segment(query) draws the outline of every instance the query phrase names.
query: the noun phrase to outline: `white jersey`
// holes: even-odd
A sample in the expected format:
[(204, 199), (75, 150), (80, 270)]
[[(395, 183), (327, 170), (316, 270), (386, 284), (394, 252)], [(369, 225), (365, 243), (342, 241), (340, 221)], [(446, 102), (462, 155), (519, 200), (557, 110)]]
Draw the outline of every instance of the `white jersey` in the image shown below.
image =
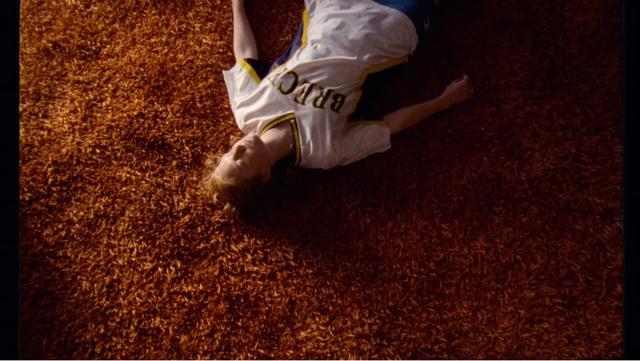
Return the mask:
[(369, 0), (348, 1), (334, 0), (305, 0), (305, 10), (303, 14), (303, 34), (300, 46), (289, 59), (261, 80), (251, 66), (245, 60), (240, 60), (230, 69), (223, 72), (234, 116), (238, 126), (243, 133), (257, 132), (261, 134), (270, 128), (283, 122), (290, 122), (295, 140), (296, 166), (325, 169), (354, 162), (374, 153), (386, 151), (390, 148), (390, 130), (382, 119), (364, 119), (360, 121), (347, 121), (349, 115), (355, 110), (361, 94), (360, 89), (367, 75), (406, 61), (417, 45), (418, 39), (414, 25), (404, 13)]

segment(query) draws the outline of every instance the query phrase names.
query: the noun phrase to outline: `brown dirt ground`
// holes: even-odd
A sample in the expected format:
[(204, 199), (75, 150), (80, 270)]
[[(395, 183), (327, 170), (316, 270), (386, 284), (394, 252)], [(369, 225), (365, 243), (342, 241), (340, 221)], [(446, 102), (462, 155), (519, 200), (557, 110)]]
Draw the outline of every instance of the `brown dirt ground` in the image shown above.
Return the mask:
[[(394, 107), (430, 97), (464, 70), (471, 76), (478, 94), (474, 100), (438, 115), (393, 139), (393, 149), (348, 166), (326, 171), (291, 169), (276, 192), (273, 202), (249, 218), (230, 219), (206, 201), (198, 187), (206, 154), (226, 150), (230, 138), (239, 134), (231, 115), (221, 71), (233, 65), (229, 1), (179, 0), (90, 1), (86, 0), (23, 0), (20, 19), (20, 173), (21, 357), (26, 358), (526, 358), (617, 358), (622, 356), (622, 273), (621, 198), (622, 194), (621, 11), (619, 1), (575, 0), (538, 2), (450, 0), (441, 6), (443, 28), (412, 65), (412, 70), (384, 89), (384, 95), (394, 94)], [(303, 6), (297, 0), (256, 1), (249, 10), (263, 57), (273, 60), (293, 38)]]

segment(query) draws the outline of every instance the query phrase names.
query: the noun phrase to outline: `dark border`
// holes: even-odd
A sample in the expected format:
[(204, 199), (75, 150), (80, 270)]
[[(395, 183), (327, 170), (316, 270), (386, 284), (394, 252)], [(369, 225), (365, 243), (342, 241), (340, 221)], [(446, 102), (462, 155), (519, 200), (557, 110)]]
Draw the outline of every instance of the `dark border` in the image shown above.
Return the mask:
[(633, 143), (638, 139), (632, 139), (632, 135), (636, 133), (640, 116), (638, 112), (638, 66), (640, 62), (638, 51), (638, 1), (626, 0), (623, 3), (623, 42), (624, 46), (623, 67), (624, 127), (624, 194), (623, 213), (624, 261), (624, 359), (640, 359), (640, 346), (638, 342), (638, 329), (640, 322), (638, 309), (640, 305), (637, 292), (639, 279), (638, 274), (638, 254), (637, 235), (638, 207), (640, 196), (639, 179), (637, 175), (638, 167), (638, 145)]
[(19, 1), (2, 1), (1, 30), (3, 42), (3, 70), (0, 76), (2, 84), (2, 122), (3, 126), (1, 148), (3, 171), (0, 175), (3, 185), (3, 190), (0, 197), (3, 227), (2, 232), (0, 272), (2, 279), (2, 294), (3, 311), (0, 315), (0, 329), (2, 333), (0, 348), (0, 357), (7, 359), (19, 359), (19, 353), (19, 277), (18, 219), (19, 183), (19, 122), (18, 106), (19, 94)]

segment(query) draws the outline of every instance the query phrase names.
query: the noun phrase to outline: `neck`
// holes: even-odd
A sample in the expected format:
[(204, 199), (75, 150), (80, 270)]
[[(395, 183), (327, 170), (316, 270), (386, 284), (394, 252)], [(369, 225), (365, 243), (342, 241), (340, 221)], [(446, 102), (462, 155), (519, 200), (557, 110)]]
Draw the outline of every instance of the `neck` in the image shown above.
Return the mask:
[(261, 135), (259, 136), (266, 146), (269, 156), (270, 166), (272, 167), (279, 161), (291, 152), (291, 130), (288, 123), (283, 123), (270, 129)]

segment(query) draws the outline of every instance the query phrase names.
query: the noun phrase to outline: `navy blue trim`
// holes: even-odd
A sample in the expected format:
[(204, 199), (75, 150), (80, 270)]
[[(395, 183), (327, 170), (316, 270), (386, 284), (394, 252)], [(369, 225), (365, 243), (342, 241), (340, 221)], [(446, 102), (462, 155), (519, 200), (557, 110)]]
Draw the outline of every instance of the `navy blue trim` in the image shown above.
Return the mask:
[(303, 22), (301, 20), (296, 34), (292, 42), (282, 55), (274, 61), (269, 70), (269, 72), (280, 65), (288, 61), (293, 54), (300, 48), (304, 26)]
[(285, 51), (272, 63), (262, 59), (245, 58), (245, 61), (255, 70), (257, 75), (262, 79), (267, 75), (275, 68), (288, 61), (295, 52), (300, 48), (302, 39), (302, 35), (304, 30), (304, 22), (301, 20), (296, 34), (293, 40)]
[(244, 58), (244, 59), (254, 70), (258, 76), (261, 80), (267, 75), (269, 71), (270, 63), (266, 61), (258, 59), (248, 58)]

